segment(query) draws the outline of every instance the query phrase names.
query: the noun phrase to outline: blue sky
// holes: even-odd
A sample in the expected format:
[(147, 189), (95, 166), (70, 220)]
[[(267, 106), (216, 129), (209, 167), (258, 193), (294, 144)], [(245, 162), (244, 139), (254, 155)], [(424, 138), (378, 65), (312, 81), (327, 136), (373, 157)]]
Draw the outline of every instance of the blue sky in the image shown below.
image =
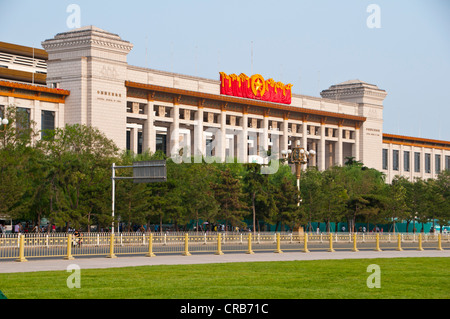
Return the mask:
[[(93, 25), (119, 35), (135, 45), (128, 57), (128, 64), (214, 79), (218, 79), (220, 70), (227, 73), (261, 74), (266, 78), (293, 84), (293, 92), (313, 96), (320, 96), (320, 91), (334, 84), (355, 78), (376, 85), (389, 93), (384, 103), (384, 132), (450, 141), (450, 7), (450, 0), (339, 0), (294, 1), (204, 0), (127, 1), (27, 0), (0, 0), (0, 40), (28, 46), (41, 47), (41, 42), (69, 29), (66, 22), (69, 15), (66, 11), (68, 4), (78, 4), (81, 10), (81, 26)], [(372, 14), (366, 10), (370, 4), (379, 5), (381, 28), (368, 28), (366, 20)]]

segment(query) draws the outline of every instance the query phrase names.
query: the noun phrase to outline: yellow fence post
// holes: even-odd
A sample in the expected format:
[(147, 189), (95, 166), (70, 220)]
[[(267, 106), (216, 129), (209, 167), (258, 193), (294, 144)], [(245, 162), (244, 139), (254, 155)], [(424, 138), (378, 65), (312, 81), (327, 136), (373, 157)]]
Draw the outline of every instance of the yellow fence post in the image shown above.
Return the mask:
[(189, 236), (188, 238), (188, 233), (186, 233), (185, 236), (185, 247), (184, 251), (182, 255), (185, 256), (190, 256), (191, 254), (189, 253), (188, 246)]
[(217, 253), (216, 251), (215, 255), (222, 255), (224, 254), (221, 249), (221, 235), (219, 232), (217, 239)]
[(72, 235), (70, 234), (68, 234), (67, 241), (67, 253), (64, 259), (67, 260), (73, 260), (74, 258), (71, 253), (72, 243)]
[(403, 249), (401, 247), (401, 234), (398, 234), (398, 238), (397, 242), (398, 240), (398, 245), (396, 250), (399, 251), (403, 251)]
[(304, 236), (304, 248), (303, 252), (308, 253), (309, 251), (307, 245), (308, 239), (308, 235), (305, 231)]
[(417, 250), (422, 251), (424, 250), (422, 246), (422, 234), (419, 234), (419, 245), (417, 249)]
[(152, 247), (153, 238), (151, 232), (149, 235), (149, 244), (148, 242), (149, 247), (148, 252), (146, 256), (147, 257), (155, 257), (155, 254), (153, 252), (153, 245)]
[(115, 234), (111, 233), (110, 240), (110, 251), (108, 256), (107, 254), (107, 258), (116, 258), (116, 255), (114, 253), (114, 235)]
[(25, 235), (19, 234), (19, 258), (15, 260), (18, 262), (25, 262), (29, 261), (24, 257), (24, 236)]
[(377, 232), (376, 237), (376, 246), (375, 251), (383, 251), (380, 249), (379, 242), (379, 235)]
[(354, 252), (358, 252), (359, 250), (358, 251), (357, 246), (356, 233), (354, 233), (353, 236), (353, 247), (352, 251)]
[(332, 233), (330, 233), (329, 236), (329, 247), (328, 252), (335, 252), (335, 250), (333, 248), (333, 244)]
[(438, 234), (438, 246), (437, 250), (443, 250), (442, 245), (441, 234)]
[(249, 254), (254, 254), (253, 250), (252, 249), (252, 237), (251, 233), (249, 233), (248, 238), (248, 249), (246, 253)]
[(281, 249), (280, 237), (280, 233), (277, 233), (277, 238), (276, 236), (277, 242), (277, 249), (273, 252), (278, 253), (283, 253), (283, 251)]

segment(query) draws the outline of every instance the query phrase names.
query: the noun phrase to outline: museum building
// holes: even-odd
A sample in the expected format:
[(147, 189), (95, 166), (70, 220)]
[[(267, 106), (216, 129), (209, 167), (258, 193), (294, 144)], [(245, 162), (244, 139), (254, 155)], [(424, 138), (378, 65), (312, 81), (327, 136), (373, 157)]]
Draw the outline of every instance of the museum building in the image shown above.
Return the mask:
[(40, 131), (77, 123), (95, 126), (122, 149), (127, 149), (136, 153), (162, 151), (171, 156), (215, 158), (218, 162), (236, 159), (241, 162), (254, 162), (267, 163), (270, 158), (281, 157), (284, 150), (288, 150), (298, 143), (308, 150), (314, 150), (316, 154), (308, 163), (322, 171), (334, 165), (343, 165), (349, 156), (367, 166), (384, 172), (389, 183), (396, 174), (409, 177), (434, 178), (441, 170), (450, 169), (450, 142), (383, 133), (383, 101), (388, 93), (374, 85), (358, 80), (352, 80), (334, 85), (320, 92), (321, 97), (292, 94), (291, 85), (264, 78), (260, 75), (228, 74), (218, 71), (218, 79), (209, 79), (128, 65), (127, 56), (134, 46), (119, 36), (93, 26), (88, 26), (57, 34), (41, 43), (44, 50), (0, 42), (0, 116), (6, 106), (13, 105), (26, 113)]

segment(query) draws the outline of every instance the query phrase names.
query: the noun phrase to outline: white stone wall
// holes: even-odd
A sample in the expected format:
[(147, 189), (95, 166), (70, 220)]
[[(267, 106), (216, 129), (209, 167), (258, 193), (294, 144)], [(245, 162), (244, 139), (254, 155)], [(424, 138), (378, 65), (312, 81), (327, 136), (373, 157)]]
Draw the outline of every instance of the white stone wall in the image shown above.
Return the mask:
[(52, 83), (59, 83), (59, 87), (71, 91), (70, 96), (66, 99), (65, 122), (72, 124), (77, 123), (95, 126), (116, 143), (119, 148), (125, 149), (126, 143), (126, 89), (124, 83), (127, 78), (127, 67), (126, 56), (132, 48), (131, 43), (121, 40), (119, 36), (91, 26), (78, 29), (57, 35), (52, 39), (47, 40), (42, 43), (49, 55), (48, 66), (48, 75), (47, 82)]

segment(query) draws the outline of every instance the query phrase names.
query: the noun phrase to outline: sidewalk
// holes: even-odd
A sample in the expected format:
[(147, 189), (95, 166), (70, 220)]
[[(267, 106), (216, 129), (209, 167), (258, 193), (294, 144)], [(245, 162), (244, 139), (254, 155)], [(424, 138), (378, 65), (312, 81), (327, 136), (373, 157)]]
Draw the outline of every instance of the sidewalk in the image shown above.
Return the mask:
[(420, 251), (414, 250), (394, 251), (396, 250), (378, 252), (369, 250), (356, 252), (347, 251), (325, 252), (313, 252), (305, 253), (301, 252), (269, 253), (258, 252), (252, 255), (243, 253), (225, 253), (224, 255), (204, 254), (192, 254), (191, 256), (173, 255), (158, 255), (154, 257), (133, 256), (129, 257), (121, 256), (112, 259), (100, 257), (90, 258), (75, 258), (74, 260), (52, 259), (37, 259), (29, 258), (28, 262), (4, 261), (0, 261), (0, 273), (10, 273), (44, 271), (66, 271), (68, 265), (74, 264), (78, 265), (81, 269), (98, 268), (108, 268), (163, 265), (194, 264), (215, 263), (244, 262), (281, 261), (340, 259), (390, 258), (409, 257), (450, 257), (450, 250), (439, 251), (437, 250), (428, 250)]

